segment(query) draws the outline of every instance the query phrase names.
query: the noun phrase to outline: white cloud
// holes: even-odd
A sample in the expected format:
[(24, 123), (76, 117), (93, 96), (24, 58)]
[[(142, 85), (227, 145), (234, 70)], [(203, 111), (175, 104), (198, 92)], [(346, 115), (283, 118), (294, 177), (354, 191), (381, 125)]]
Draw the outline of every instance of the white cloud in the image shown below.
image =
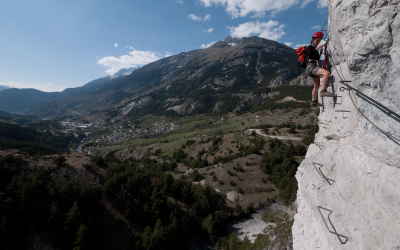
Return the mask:
[[(292, 47), (295, 49), (296, 49), (302, 46), (307, 46), (311, 44), (296, 44), (296, 45)], [(326, 40), (321, 40), (320, 44), (319, 45), (327, 43), (326, 42)]]
[(289, 47), (294, 43), (291, 42), (285, 42), (284, 44)]
[(207, 30), (205, 30), (203, 31), (209, 34), (215, 30), (212, 28), (211, 28)]
[(136, 67), (140, 65), (144, 65), (158, 60), (160, 59), (159, 55), (158, 57), (155, 52), (134, 50), (135, 51), (132, 51), (127, 55), (120, 56), (119, 58), (112, 56), (104, 57), (98, 61), (98, 63), (105, 66), (109, 68), (106, 72), (107, 73), (111, 75), (115, 74), (116, 73), (120, 70), (124, 68)]
[(116, 47), (117, 49), (118, 45), (119, 44), (114, 43), (114, 47)]
[(298, 4), (300, 0), (278, 0), (280, 1), (274, 0), (198, 0), (206, 7), (210, 7), (213, 5), (220, 5), (224, 6), (226, 11), (234, 18), (247, 16), (250, 12), (255, 14), (270, 11), (274, 13), (282, 11), (290, 8)]
[(310, 3), (314, 1), (315, 0), (304, 0), (301, 5), (300, 8), (303, 8)]
[(189, 14), (188, 17), (190, 19), (196, 21), (200, 21), (203, 19), (193, 14)]
[(249, 22), (238, 25), (240, 26), (234, 27), (228, 27), (232, 36), (243, 37), (247, 37), (252, 35), (256, 35), (260, 37), (273, 40), (277, 40), (281, 38), (285, 33), (283, 30), (284, 24), (280, 24), (276, 21), (260, 22), (257, 19), (257, 22)]
[(250, 16), (250, 18), (264, 18), (265, 16), (265, 12), (259, 12), (257, 13), (256, 13)]
[(127, 48), (131, 50), (134, 50), (135, 48), (131, 46), (128, 45), (124, 48)]
[(319, 0), (318, 3), (318, 8), (324, 8), (328, 7), (327, 0)]
[(209, 20), (211, 20), (211, 16), (212, 15), (208, 14), (204, 17), (203, 22)]
[(217, 42), (210, 42), (210, 43), (206, 45), (207, 44), (203, 44), (202, 43), (201, 48), (206, 49), (204, 48), (208, 48), (215, 44)]
[(183, 1), (181, 0), (177, 0), (176, 3), (181, 4), (183, 4)]
[(168, 57), (172, 56), (172, 52), (165, 52), (165, 56), (163, 57)]
[(316, 26), (310, 28), (313, 29), (317, 29), (317, 30), (321, 29), (321, 26), (320, 25), (316, 25)]
[(35, 84), (24, 84), (13, 82), (0, 82), (0, 85), (6, 85), (12, 88), (17, 88), (22, 89), (31, 88), (39, 90), (46, 92), (60, 92), (64, 90), (65, 88), (66, 87), (57, 86), (57, 85), (53, 83)]
[(292, 48), (296, 49), (302, 46), (307, 46), (310, 44), (297, 44)]

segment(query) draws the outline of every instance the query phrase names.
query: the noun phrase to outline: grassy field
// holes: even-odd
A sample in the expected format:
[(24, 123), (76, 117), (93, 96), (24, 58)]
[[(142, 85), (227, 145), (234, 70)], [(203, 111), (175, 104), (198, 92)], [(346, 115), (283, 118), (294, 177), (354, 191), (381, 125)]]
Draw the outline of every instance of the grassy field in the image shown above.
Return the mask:
[(234, 140), (238, 141), (239, 143), (246, 139), (246, 136), (244, 136), (240, 133), (236, 133), (234, 136)]
[[(165, 133), (154, 138), (129, 140), (119, 145), (109, 146), (102, 149), (103, 152), (113, 150), (124, 149), (129, 144), (138, 148), (145, 148), (150, 145), (154, 148), (160, 148), (165, 155), (172, 155), (175, 149), (181, 148), (183, 144), (185, 144), (188, 139), (192, 139), (202, 135), (214, 136), (215, 135), (226, 134), (230, 132), (234, 132), (234, 140), (241, 142), (247, 138), (242, 135), (242, 131), (255, 125), (255, 114), (248, 113), (240, 116), (228, 116), (220, 117), (203, 115), (177, 118), (146, 116), (137, 120), (141, 122), (140, 127), (145, 128), (152, 128), (157, 121), (173, 122), (184, 126), (177, 130)], [(292, 121), (297, 124), (304, 123), (305, 118), (309, 121), (313, 120), (316, 115), (312, 112), (305, 116), (297, 117), (302, 109), (286, 111), (282, 110), (275, 112), (263, 111), (259, 113), (259, 125), (268, 124), (275, 125)], [(195, 145), (190, 146), (193, 147), (198, 144), (199, 140), (197, 140)], [(167, 140), (167, 143), (161, 143), (159, 142)]]

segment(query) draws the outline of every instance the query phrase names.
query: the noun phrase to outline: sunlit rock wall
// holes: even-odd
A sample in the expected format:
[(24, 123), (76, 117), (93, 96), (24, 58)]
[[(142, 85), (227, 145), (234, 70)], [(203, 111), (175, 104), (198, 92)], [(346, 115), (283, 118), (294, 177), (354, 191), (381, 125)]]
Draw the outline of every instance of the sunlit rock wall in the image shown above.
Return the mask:
[[(337, 92), (338, 98), (320, 98), (324, 105), (319, 116), (320, 129), (315, 138), (315, 144), (311, 144), (305, 159), (300, 166), (296, 175), (299, 185), (297, 196), (298, 209), (293, 227), (294, 250), (307, 249), (400, 249), (400, 140), (400, 119), (388, 114), (382, 109), (352, 92), (339, 90), (343, 85), (338, 81), (343, 80), (351, 81), (350, 85), (396, 112), (400, 114), (400, 29), (399, 0), (361, 0), (357, 1), (329, 0), (329, 9), (328, 50), (332, 55), (334, 68), (329, 83), (333, 85), (328, 89)], [(330, 229), (347, 237), (340, 240), (325, 227), (324, 219)], [(321, 206), (333, 211), (328, 219), (329, 211), (321, 210), (323, 219), (316, 206)], [(330, 183), (321, 177), (318, 168), (328, 178), (334, 180)]]

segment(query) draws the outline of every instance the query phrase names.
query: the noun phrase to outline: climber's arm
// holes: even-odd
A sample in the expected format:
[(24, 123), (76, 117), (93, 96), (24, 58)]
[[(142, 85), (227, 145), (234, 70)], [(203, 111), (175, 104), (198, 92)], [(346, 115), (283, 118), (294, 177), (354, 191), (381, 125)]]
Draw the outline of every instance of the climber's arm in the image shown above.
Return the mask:
[(325, 44), (320, 45), (315, 49), (318, 50), (321, 48), (326, 46), (326, 42)]

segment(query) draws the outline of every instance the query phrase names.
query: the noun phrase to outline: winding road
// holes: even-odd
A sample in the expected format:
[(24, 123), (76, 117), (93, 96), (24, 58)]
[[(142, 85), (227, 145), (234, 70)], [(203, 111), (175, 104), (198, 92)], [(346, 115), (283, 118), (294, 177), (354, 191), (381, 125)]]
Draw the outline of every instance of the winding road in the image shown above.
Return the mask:
[(261, 129), (247, 129), (245, 133), (248, 134), (252, 133), (253, 130), (254, 132), (255, 130), (256, 134), (266, 137), (272, 138), (276, 138), (282, 140), (288, 140), (301, 141), (302, 139), (301, 137), (289, 136), (284, 136), (272, 135), (270, 136), (264, 133), (265, 132)]

